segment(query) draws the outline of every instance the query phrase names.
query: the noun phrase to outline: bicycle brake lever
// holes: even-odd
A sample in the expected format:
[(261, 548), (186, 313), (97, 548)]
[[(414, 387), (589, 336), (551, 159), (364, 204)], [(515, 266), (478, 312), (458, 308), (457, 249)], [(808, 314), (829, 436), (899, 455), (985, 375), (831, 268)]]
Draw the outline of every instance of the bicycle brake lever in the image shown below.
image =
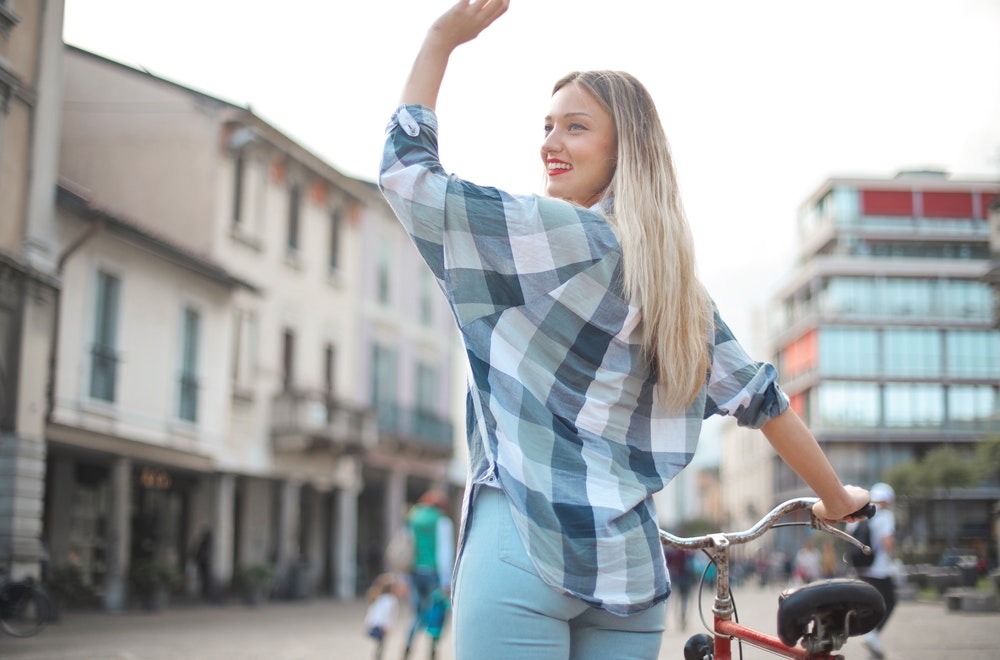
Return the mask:
[(861, 549), (867, 556), (873, 552), (870, 546), (864, 544), (852, 535), (827, 523), (811, 514), (811, 528), (829, 533), (836, 537), (844, 540)]

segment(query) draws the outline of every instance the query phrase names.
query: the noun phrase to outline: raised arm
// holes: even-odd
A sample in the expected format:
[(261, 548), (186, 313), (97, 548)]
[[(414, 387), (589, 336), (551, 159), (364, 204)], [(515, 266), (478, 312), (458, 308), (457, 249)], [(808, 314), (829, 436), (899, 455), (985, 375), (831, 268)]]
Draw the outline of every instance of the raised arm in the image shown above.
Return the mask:
[(428, 31), (404, 87), (401, 102), (405, 104), (420, 104), (435, 110), (438, 95), (450, 55), (456, 47), (475, 38), (506, 11), (510, 0), (461, 0), (435, 21)]
[(812, 434), (798, 415), (790, 408), (781, 414), (768, 421), (761, 429), (774, 449), (788, 466), (800, 476), (821, 500), (813, 509), (817, 517), (829, 520), (843, 520), (870, 502), (868, 492), (863, 488), (842, 485), (827, 457)]

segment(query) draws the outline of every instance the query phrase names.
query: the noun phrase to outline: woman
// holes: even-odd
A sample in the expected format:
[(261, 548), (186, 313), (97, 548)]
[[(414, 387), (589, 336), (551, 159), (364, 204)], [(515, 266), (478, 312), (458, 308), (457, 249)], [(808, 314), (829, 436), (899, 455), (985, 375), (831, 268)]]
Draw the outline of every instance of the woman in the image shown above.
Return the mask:
[(516, 196), (449, 177), (438, 160), (435, 106), (449, 57), (457, 46), (471, 40), (507, 10), (507, 0), (462, 0), (438, 19), (427, 33), (388, 129), (379, 185), (448, 298), (464, 341), (469, 363), (468, 429), (470, 468), (459, 541), (453, 612), (456, 658), (656, 658), (663, 629), (663, 602), (670, 590), (652, 497), (693, 457), (702, 419), (712, 414), (732, 414), (744, 426), (761, 427), (774, 448), (822, 499), (813, 510), (824, 519), (844, 520), (869, 501), (865, 490), (842, 485), (815, 441), (776, 384), (774, 367), (750, 360), (719, 317), (695, 274), (692, 241), (678, 196), (667, 142), (649, 94), (631, 75), (612, 72), (573, 73), (556, 84), (540, 153), (547, 172), (546, 196)]

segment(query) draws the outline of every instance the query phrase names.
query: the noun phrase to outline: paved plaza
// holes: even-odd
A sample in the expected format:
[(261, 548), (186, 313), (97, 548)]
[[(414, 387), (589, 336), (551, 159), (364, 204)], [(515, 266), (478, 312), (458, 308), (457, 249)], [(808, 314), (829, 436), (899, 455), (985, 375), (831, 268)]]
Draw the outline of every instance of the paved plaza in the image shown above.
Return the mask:
[[(296, 660), (318, 659), (369, 660), (375, 648), (362, 629), (364, 606), (363, 602), (341, 603), (317, 600), (305, 602), (274, 602), (253, 608), (234, 603), (221, 606), (177, 605), (156, 614), (136, 611), (119, 614), (92, 612), (70, 612), (35, 638), (17, 639), (0, 636), (0, 658), (14, 660), (52, 660), (75, 659), (114, 660), (219, 660), (223, 659)], [(923, 660), (994, 660), (1000, 656), (1000, 613), (964, 613), (949, 611), (942, 602), (907, 601), (900, 603), (883, 637), (890, 659)], [(741, 621), (768, 631), (775, 630), (776, 591), (747, 586), (735, 592)], [(675, 611), (667, 609), (668, 628), (659, 659), (681, 660), (683, 643), (699, 623), (693, 610), (688, 632), (674, 629)], [(402, 631), (398, 625), (388, 639), (384, 660), (400, 660)], [(848, 660), (866, 659), (868, 654), (853, 639), (842, 651)], [(454, 660), (447, 628), (438, 653), (438, 660)], [(774, 658), (765, 652), (746, 647), (743, 656), (746, 660)], [(425, 637), (410, 658), (424, 660), (428, 657)]]

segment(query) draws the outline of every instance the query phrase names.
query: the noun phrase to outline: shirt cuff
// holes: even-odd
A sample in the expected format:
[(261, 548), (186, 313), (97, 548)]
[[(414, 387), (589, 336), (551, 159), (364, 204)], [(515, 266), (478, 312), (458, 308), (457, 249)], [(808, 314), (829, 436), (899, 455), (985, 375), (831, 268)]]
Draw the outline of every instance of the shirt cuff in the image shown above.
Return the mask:
[(414, 138), (420, 135), (421, 125), (436, 131), (437, 129), (437, 118), (435, 112), (429, 107), (417, 104), (404, 104), (397, 107), (392, 116), (387, 130), (391, 130), (397, 126), (401, 128), (407, 135)]

